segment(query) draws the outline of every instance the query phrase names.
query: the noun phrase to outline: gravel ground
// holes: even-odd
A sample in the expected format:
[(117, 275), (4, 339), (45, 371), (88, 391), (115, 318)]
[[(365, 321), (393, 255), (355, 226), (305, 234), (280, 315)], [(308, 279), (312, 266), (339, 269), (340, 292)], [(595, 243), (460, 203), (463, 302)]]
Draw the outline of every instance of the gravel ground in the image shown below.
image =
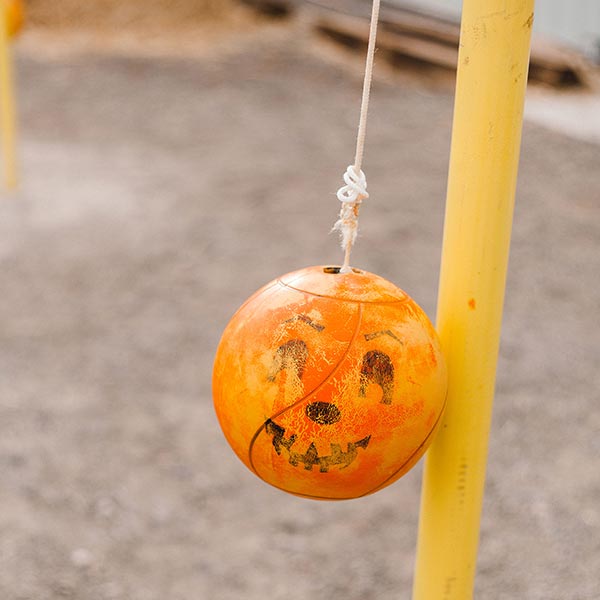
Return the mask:
[[(19, 55), (23, 184), (19, 192), (0, 202), (0, 598), (8, 600), (264, 600), (389, 600), (410, 597), (418, 509), (420, 466), (390, 488), (361, 500), (325, 504), (292, 497), (266, 486), (246, 470), (225, 444), (212, 409), (210, 390), (211, 360), (221, 332), (233, 311), (252, 291), (279, 274), (308, 265), (340, 262), (336, 238), (327, 234), (339, 211), (334, 192), (352, 155), (361, 83), (360, 65), (320, 58), (315, 42), (290, 35), (256, 37), (219, 59), (149, 59), (89, 53), (50, 58), (30, 50)], [(594, 600), (600, 597), (600, 428), (597, 318), (600, 301), (600, 148), (527, 124), (525, 129), (475, 597), (484, 600)], [(372, 196), (364, 208), (354, 264), (389, 278), (408, 291), (430, 314), (434, 313), (452, 109), (452, 90), (417, 78), (380, 77), (375, 83), (365, 166)]]

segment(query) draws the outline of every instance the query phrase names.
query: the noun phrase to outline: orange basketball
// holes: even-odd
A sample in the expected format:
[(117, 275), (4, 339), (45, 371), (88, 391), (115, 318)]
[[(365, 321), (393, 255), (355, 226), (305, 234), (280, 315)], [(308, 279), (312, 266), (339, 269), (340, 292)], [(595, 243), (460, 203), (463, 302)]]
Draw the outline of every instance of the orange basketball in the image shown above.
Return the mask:
[(0, 0), (4, 6), (8, 36), (11, 37), (15, 36), (21, 28), (24, 20), (23, 0)]
[(420, 458), (432, 440), (446, 401), (447, 375), (437, 336), (426, 314), (405, 292), (379, 276), (354, 269), (351, 273), (341, 274), (338, 267), (311, 267), (277, 278), (250, 297), (232, 318), (223, 335), (216, 356), (213, 375), (213, 393), (216, 412), (225, 435), (236, 454), (261, 479), (282, 490), (307, 498), (335, 500), (355, 498), (380, 490), (404, 475)]

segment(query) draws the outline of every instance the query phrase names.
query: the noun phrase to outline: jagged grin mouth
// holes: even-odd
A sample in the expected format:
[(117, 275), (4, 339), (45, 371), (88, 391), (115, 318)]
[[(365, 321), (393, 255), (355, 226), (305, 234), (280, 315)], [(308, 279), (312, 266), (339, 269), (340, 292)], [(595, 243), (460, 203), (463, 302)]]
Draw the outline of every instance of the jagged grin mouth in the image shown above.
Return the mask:
[(293, 449), (298, 437), (294, 434), (285, 438), (286, 429), (270, 419), (265, 422), (264, 429), (266, 433), (272, 437), (272, 444), (277, 454), (287, 456), (290, 465), (298, 467), (301, 462), (306, 470), (312, 471), (314, 467), (318, 467), (321, 473), (327, 473), (332, 466), (340, 465), (340, 469), (344, 469), (354, 462), (358, 455), (359, 448), (366, 449), (369, 443), (371, 434), (355, 442), (348, 442), (345, 452), (339, 444), (330, 444), (330, 454), (320, 457), (314, 442), (310, 444), (304, 453), (297, 452)]

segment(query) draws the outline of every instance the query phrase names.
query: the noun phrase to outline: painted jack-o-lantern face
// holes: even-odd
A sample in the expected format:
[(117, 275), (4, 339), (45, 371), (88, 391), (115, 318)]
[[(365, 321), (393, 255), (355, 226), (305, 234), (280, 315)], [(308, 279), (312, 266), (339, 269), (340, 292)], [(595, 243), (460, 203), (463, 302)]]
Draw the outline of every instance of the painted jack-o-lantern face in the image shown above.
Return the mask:
[(362, 496), (386, 487), (411, 468), (425, 452), (440, 418), (446, 397), (446, 371), (435, 331), (425, 314), (404, 292), (386, 280), (364, 272), (341, 274), (334, 268), (313, 267), (281, 277), (255, 293), (233, 317), (224, 334), (217, 353), (213, 376), (213, 391), (216, 411), (226, 437), (240, 459), (264, 481), (291, 493), (317, 499), (344, 499)]

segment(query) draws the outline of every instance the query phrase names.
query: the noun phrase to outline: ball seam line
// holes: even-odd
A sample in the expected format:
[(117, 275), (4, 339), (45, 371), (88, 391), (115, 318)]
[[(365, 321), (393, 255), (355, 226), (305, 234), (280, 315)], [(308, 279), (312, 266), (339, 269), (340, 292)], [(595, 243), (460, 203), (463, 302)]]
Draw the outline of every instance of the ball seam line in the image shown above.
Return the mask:
[(405, 298), (400, 300), (380, 301), (358, 300), (337, 297), (324, 294), (320, 294), (301, 289), (293, 286), (278, 279), (277, 281), (283, 286), (298, 292), (308, 294), (312, 296), (346, 302), (361, 304), (378, 305), (386, 305), (401, 304), (409, 302), (411, 299), (409, 295), (405, 293)]
[(363, 306), (359, 304), (357, 324), (350, 340), (344, 352), (338, 361), (329, 373), (317, 386), (307, 393), (301, 398), (278, 412), (270, 416), (267, 421), (263, 422), (252, 438), (249, 446), (248, 453), (249, 463), (255, 473), (260, 477), (252, 459), (252, 453), (255, 442), (266, 427), (266, 422), (277, 418), (282, 414), (304, 402), (320, 390), (335, 374), (347, 356), (354, 342), (358, 335), (362, 321)]
[(443, 406), (434, 424), (424, 440), (414, 451), (404, 463), (392, 473), (389, 477), (372, 489), (357, 497), (360, 498), (372, 494), (385, 487), (396, 477), (399, 472), (407, 466), (410, 462), (420, 451), (423, 447), (428, 444), (428, 441), (440, 422), (445, 411), (447, 400), (447, 392)]
[(300, 497), (314, 500), (337, 501), (351, 500), (363, 498), (377, 492), (387, 486), (390, 481), (406, 466), (428, 441), (436, 429), (444, 413), (446, 405), (446, 399), (441, 411), (436, 421), (425, 439), (422, 443), (399, 468), (395, 470), (393, 474), (375, 487), (361, 495), (344, 497), (333, 497), (312, 495), (299, 492), (295, 492), (278, 486), (261, 478), (265, 482), (275, 488)]

